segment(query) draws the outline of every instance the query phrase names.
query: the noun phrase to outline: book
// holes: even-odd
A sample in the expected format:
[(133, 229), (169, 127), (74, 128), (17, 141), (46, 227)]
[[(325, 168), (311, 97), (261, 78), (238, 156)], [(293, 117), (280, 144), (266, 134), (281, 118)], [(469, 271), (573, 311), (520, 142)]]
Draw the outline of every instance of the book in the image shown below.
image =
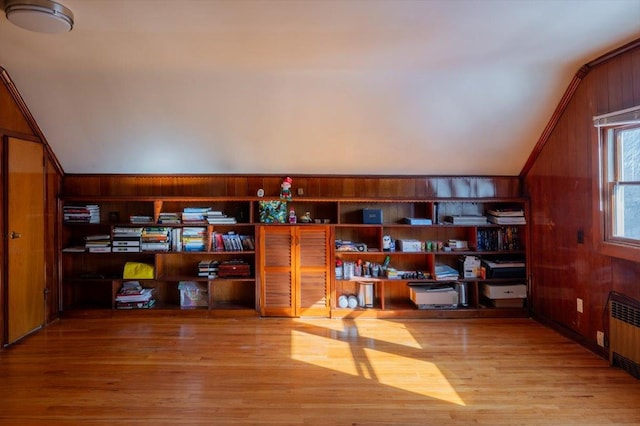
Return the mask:
[(526, 219), (522, 216), (508, 216), (500, 217), (488, 215), (487, 219), (491, 223), (502, 225), (522, 225), (526, 224)]
[(520, 216), (524, 216), (524, 211), (521, 209), (500, 209), (492, 210), (494, 209), (490, 209), (486, 211), (488, 212), (487, 213), (493, 216), (504, 217), (510, 217), (514, 216), (516, 217)]

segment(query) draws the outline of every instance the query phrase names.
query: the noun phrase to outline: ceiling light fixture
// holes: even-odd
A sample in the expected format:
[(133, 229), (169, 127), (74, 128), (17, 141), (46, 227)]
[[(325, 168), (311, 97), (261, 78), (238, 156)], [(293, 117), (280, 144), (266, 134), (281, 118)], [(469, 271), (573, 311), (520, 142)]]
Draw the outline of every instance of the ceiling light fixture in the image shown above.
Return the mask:
[(74, 17), (71, 10), (60, 4), (50, 0), (5, 0), (5, 13), (8, 20), (19, 27), (36, 32), (47, 33), (61, 33), (70, 31), (73, 27), (74, 21)]

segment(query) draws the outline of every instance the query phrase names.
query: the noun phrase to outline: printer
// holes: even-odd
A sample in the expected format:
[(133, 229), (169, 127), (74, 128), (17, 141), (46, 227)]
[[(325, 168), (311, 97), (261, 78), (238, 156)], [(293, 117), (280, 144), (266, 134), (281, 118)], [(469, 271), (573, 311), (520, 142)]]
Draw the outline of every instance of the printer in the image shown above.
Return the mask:
[(525, 262), (522, 260), (512, 259), (514, 260), (490, 260), (482, 259), (482, 265), (486, 270), (486, 278), (523, 278), (526, 276), (525, 267)]

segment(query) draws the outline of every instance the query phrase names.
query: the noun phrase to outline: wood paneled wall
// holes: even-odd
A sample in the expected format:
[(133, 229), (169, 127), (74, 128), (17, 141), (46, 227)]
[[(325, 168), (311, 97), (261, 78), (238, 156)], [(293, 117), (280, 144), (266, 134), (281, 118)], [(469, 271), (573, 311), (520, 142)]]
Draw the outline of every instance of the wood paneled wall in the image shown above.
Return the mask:
[[(524, 177), (524, 193), (530, 198), (532, 247), (531, 261), (533, 304), (536, 315), (566, 331), (592, 349), (598, 350), (596, 340), (597, 331), (608, 329), (606, 305), (609, 292), (616, 291), (640, 300), (640, 264), (601, 255), (597, 250), (594, 213), (599, 203), (593, 192), (598, 181), (597, 156), (597, 132), (593, 125), (593, 116), (640, 105), (640, 48), (636, 47), (604, 60), (595, 61), (587, 66), (589, 71), (579, 85), (532, 166)], [(584, 313), (577, 313), (577, 297), (584, 300)], [(584, 243), (578, 243), (578, 232), (584, 232)]]
[[(513, 198), (521, 196), (520, 178), (511, 176), (480, 177), (442, 176), (301, 176), (292, 175), (293, 183), (293, 194), (297, 198), (297, 188), (303, 188), (304, 197), (353, 198), (401, 198), (414, 199), (439, 198)], [(286, 176), (258, 175), (112, 175), (67, 175), (63, 179), (61, 196), (230, 196), (247, 197), (256, 196), (258, 189), (264, 189), (266, 196), (278, 196), (282, 179)]]

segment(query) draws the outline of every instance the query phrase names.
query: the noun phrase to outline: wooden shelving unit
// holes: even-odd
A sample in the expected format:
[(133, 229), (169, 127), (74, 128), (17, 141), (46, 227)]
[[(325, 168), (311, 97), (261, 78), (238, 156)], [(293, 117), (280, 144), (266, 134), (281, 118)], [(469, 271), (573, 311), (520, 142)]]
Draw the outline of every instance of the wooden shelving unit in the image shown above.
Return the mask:
[[(313, 219), (311, 224), (260, 224), (259, 202), (276, 198), (239, 197), (79, 196), (61, 197), (60, 210), (66, 205), (95, 204), (100, 205), (100, 221), (95, 224), (61, 223), (60, 260), (60, 277), (63, 314), (76, 316), (103, 315), (135, 315), (130, 311), (116, 310), (113, 298), (122, 282), (122, 270), (127, 261), (145, 262), (155, 267), (155, 277), (146, 284), (156, 289), (157, 304), (152, 308), (140, 310), (137, 314), (148, 312), (209, 317), (259, 315), (295, 316), (308, 314), (336, 317), (381, 317), (428, 318), (507, 317), (528, 315), (528, 308), (493, 308), (483, 302), (480, 284), (518, 281), (527, 284), (526, 277), (509, 280), (462, 278), (455, 280), (466, 283), (468, 303), (455, 309), (417, 309), (409, 299), (408, 282), (432, 283), (436, 265), (443, 263), (458, 270), (461, 256), (473, 256), (492, 260), (506, 258), (526, 259), (529, 235), (527, 225), (516, 225), (517, 246), (495, 250), (478, 250), (479, 231), (497, 231), (506, 227), (492, 224), (460, 225), (445, 222), (445, 217), (452, 215), (484, 215), (488, 209), (520, 208), (528, 218), (528, 204), (523, 198), (488, 198), (466, 199), (448, 198), (416, 199), (394, 198), (381, 199), (359, 198), (295, 198), (287, 204), (287, 209), (294, 209), (298, 217), (307, 212)], [(209, 236), (214, 232), (234, 232), (252, 236), (256, 247), (252, 250), (216, 251), (208, 241), (206, 250), (196, 252), (172, 251), (129, 253), (68, 253), (65, 248), (82, 244), (85, 236), (97, 233), (110, 233), (114, 227), (148, 226), (128, 223), (128, 217), (135, 215), (148, 215), (154, 220), (149, 226), (156, 226), (159, 215), (164, 212), (179, 212), (190, 206), (209, 207), (236, 218), (237, 224), (203, 224)], [(274, 229), (301, 229), (293, 233), (285, 232), (293, 242), (303, 236), (305, 229), (320, 229), (326, 242), (325, 267), (320, 275), (313, 275), (314, 290), (309, 293), (308, 278), (300, 275), (293, 281), (295, 293), (316, 295), (323, 287), (326, 295), (325, 308), (315, 305), (304, 307), (294, 300), (287, 309), (272, 309), (267, 299), (270, 278), (265, 273), (265, 257), (273, 247), (260, 241)], [(401, 271), (422, 271), (427, 277), (423, 279), (389, 279), (382, 275), (375, 278), (354, 276), (351, 280), (337, 279), (332, 265), (336, 262), (359, 262), (382, 263)], [(197, 276), (197, 265), (200, 260), (219, 261), (241, 259), (250, 264), (251, 278), (209, 279)], [(208, 291), (209, 305), (206, 309), (180, 309), (178, 285), (179, 281), (195, 281), (205, 284)], [(375, 282), (375, 305), (371, 308), (344, 309), (337, 306), (337, 298), (342, 294), (354, 294), (358, 281)], [(424, 242), (424, 248), (417, 252), (384, 251), (383, 236), (389, 236), (392, 240), (411, 239)], [(362, 251), (340, 251), (335, 248), (335, 240), (349, 240), (366, 248)], [(363, 209), (378, 209), (382, 218), (381, 223), (363, 223)], [(444, 247), (449, 240), (461, 240), (468, 244), (468, 249), (446, 251)], [(428, 218), (433, 222), (429, 225), (411, 225), (403, 222), (406, 217)], [(289, 268), (297, 274), (297, 259), (293, 258)], [(166, 224), (171, 228), (193, 226), (198, 224)], [(298, 252), (290, 251), (287, 256), (301, 256)], [(431, 250), (427, 242), (435, 242)]]

